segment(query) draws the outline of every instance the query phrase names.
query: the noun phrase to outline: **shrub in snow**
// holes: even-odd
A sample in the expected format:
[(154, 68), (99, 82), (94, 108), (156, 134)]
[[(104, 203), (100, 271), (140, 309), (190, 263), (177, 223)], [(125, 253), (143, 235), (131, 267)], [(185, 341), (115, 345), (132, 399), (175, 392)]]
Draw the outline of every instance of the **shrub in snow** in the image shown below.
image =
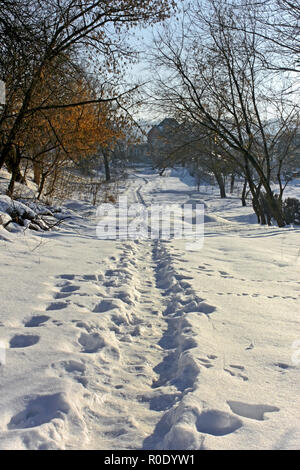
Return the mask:
[[(272, 210), (270, 206), (270, 202), (265, 192), (261, 192), (259, 197), (259, 201), (264, 214), (267, 219), (268, 223), (270, 223), (272, 218)], [(274, 202), (277, 206), (278, 210), (280, 210), (281, 202), (277, 194), (274, 194)]]
[(288, 198), (284, 200), (283, 205), (283, 211), (285, 220), (287, 224), (295, 224), (300, 225), (300, 200), (295, 198)]
[(283, 223), (282, 227), (286, 223), (292, 223), (287, 221), (285, 215), (284, 202), (278, 194), (272, 194), (271, 200), (265, 192), (261, 192), (259, 196), (259, 203), (261, 207), (263, 215), (264, 215), (268, 224), (271, 225), (271, 221), (279, 221)]

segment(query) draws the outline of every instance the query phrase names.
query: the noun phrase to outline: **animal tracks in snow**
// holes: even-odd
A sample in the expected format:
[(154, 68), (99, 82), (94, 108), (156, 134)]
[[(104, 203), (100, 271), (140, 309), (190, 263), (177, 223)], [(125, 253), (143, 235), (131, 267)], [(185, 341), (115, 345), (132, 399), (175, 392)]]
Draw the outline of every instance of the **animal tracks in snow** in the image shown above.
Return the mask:
[[(178, 273), (174, 264), (174, 256), (168, 249), (167, 242), (133, 242), (120, 244), (121, 254), (109, 259), (101, 266), (102, 272), (83, 275), (68, 273), (53, 277), (44, 311), (24, 319), (24, 328), (32, 328), (41, 334), (15, 335), (10, 342), (10, 348), (27, 348), (38, 343), (44, 331), (43, 324), (57, 327), (67, 322), (70, 326), (70, 341), (65, 353), (65, 359), (52, 362), (48, 369), (49, 375), (74, 386), (77, 392), (85, 395), (85, 408), (80, 412), (86, 422), (95, 421), (101, 423), (101, 434), (113, 442), (117, 427), (122, 420), (122, 430), (117, 436), (118, 445), (127, 449), (133, 432), (139, 435), (141, 448), (167, 448), (174, 446), (180, 448), (202, 448), (205, 436), (223, 436), (236, 432), (244, 426), (243, 418), (265, 421), (265, 414), (279, 409), (265, 405), (248, 406), (241, 402), (228, 401), (225, 405), (231, 410), (210, 408), (192, 412), (185, 407), (185, 399), (201, 388), (201, 375), (227, 373), (233, 380), (240, 379), (247, 385), (248, 378), (244, 367), (233, 362), (222, 368), (220, 358), (213, 348), (205, 350), (195, 330), (195, 325), (201, 324), (213, 331), (213, 317), (218, 314), (218, 307), (205, 298), (200, 290), (200, 295), (191, 287), (193, 278), (184, 272)], [(53, 422), (59, 417), (63, 420), (73, 413), (71, 405), (65, 401), (63, 395), (53, 394), (33, 398), (26, 402), (23, 410), (13, 416), (8, 424), (8, 429), (23, 429)], [(128, 400), (134, 404), (135, 423), (128, 420)], [(191, 431), (182, 428), (181, 424), (192, 413)], [(203, 271), (213, 275), (213, 270), (207, 265), (202, 265)], [(49, 411), (44, 409), (46, 401), (50, 403)], [(219, 276), (228, 276), (223, 270)], [(118, 413), (114, 404), (118, 402)], [(139, 415), (144, 417), (139, 422)]]
[(244, 372), (245, 369), (244, 366), (236, 365), (231, 364), (231, 365), (225, 368), (224, 367), (224, 371), (231, 375), (233, 377), (235, 377), (244, 381), (248, 381), (249, 380), (248, 376), (245, 375)]
[[(78, 393), (86, 394), (86, 408), (82, 411), (85, 420), (100, 418), (103, 435), (113, 442), (117, 423), (124, 422), (121, 432), (117, 433), (118, 443), (124, 442), (123, 447), (127, 448), (132, 432), (144, 436), (145, 419), (132, 425), (128, 418), (128, 398), (134, 405), (134, 415), (149, 413), (148, 437), (140, 440), (142, 448), (167, 448), (177, 446), (181, 449), (190, 448), (202, 448), (206, 436), (223, 436), (236, 432), (244, 426), (243, 417), (263, 421), (266, 413), (279, 410), (265, 405), (248, 405), (242, 402), (227, 400), (230, 412), (213, 408), (194, 412), (190, 432), (182, 428), (181, 423), (191, 414), (184, 405), (185, 399), (201, 386), (201, 375), (223, 371), (234, 380), (238, 379), (247, 384), (248, 379), (244, 366), (232, 362), (222, 369), (219, 356), (212, 351), (203, 351), (194, 327), (200, 321), (207, 325), (218, 312), (218, 307), (195, 292), (192, 286), (192, 277), (185, 273), (178, 273), (173, 264), (174, 257), (168, 250), (167, 243), (156, 242), (122, 243), (121, 255), (108, 260), (101, 273), (81, 275), (68, 273), (55, 277), (50, 292), (52, 299), (47, 299), (44, 313), (36, 314), (24, 320), (24, 328), (39, 328), (40, 335), (17, 335), (11, 338), (10, 348), (27, 348), (38, 343), (44, 330), (43, 325), (59, 326), (68, 321), (74, 331), (65, 359), (53, 362), (49, 367), (49, 374), (78, 388)], [(24, 429), (54, 422), (59, 417), (63, 420), (73, 413), (71, 406), (60, 393), (33, 398), (26, 403), (23, 410), (13, 416), (8, 424), (8, 429)], [(104, 409), (110, 424), (106, 425), (103, 418)], [(49, 409), (45, 410), (46, 402), (50, 403)], [(116, 399), (118, 403), (118, 414), (115, 408)], [(144, 262), (144, 270), (138, 268)], [(227, 275), (224, 270), (220, 275)]]
[[(204, 263), (198, 266), (198, 271), (203, 274), (210, 277), (216, 277), (222, 279), (234, 280), (240, 282), (244, 282), (251, 285), (251, 283), (257, 284), (257, 283), (270, 285), (271, 281), (267, 280), (255, 279), (248, 279), (236, 277), (228, 272), (221, 270), (214, 270), (211, 265)], [(300, 295), (288, 296), (273, 294), (265, 294), (254, 292), (241, 292), (224, 291), (215, 293), (220, 296), (231, 295), (241, 297), (254, 297), (252, 298), (260, 297), (272, 299), (278, 298), (286, 300), (296, 300), (300, 298)], [(298, 281), (277, 281), (275, 280), (271, 283), (278, 284), (287, 282), (290, 283), (298, 284)]]
[(258, 298), (260, 297), (272, 299), (278, 298), (286, 300), (290, 299), (291, 300), (297, 300), (297, 297), (293, 296), (289, 296), (269, 295), (264, 295), (260, 293), (249, 293), (241, 292), (243, 293), (229, 292), (217, 292), (216, 294), (220, 296), (225, 296), (230, 295), (228, 296), (247, 297)]
[[(285, 291), (281, 281), (256, 279), (254, 265), (247, 267), (237, 255), (239, 245), (232, 247), (212, 239), (201, 253), (191, 257), (177, 247), (184, 247), (180, 241), (160, 241), (148, 240), (100, 243), (91, 234), (77, 239), (69, 254), (74, 255), (75, 250), (86, 249), (86, 255), (49, 266), (49, 271), (56, 269), (56, 276), (49, 277), (40, 296), (41, 304), (25, 313), (9, 326), (10, 355), (24, 359), (24, 369), (32, 371), (34, 388), (28, 387), (30, 394), (14, 400), (5, 417), (1, 419), (0, 426), (16, 436), (16, 446), (45, 448), (65, 445), (117, 449), (205, 449), (242, 444), (250, 437), (251, 446), (259, 445), (271, 429), (275, 432), (287, 414), (268, 401), (272, 391), (272, 378), (282, 384), (296, 382), (296, 369), (281, 361), (288, 361), (288, 355), (270, 353), (280, 340), (272, 337), (270, 344), (266, 333), (264, 345), (257, 338), (255, 328), (262, 324), (255, 308), (242, 318), (243, 309), (235, 311), (237, 300), (229, 296), (237, 296), (242, 303), (272, 305), (272, 299), (298, 300), (297, 283)], [(282, 322), (294, 326), (292, 315), (284, 315), (286, 303), (282, 302)], [(255, 347), (250, 353), (244, 350), (251, 339)], [(275, 318), (274, 311), (270, 308), (270, 325)], [(278, 400), (282, 409), (285, 397), (281, 388), (282, 401)], [(143, 191), (146, 200), (153, 202), (150, 195)], [(264, 271), (256, 269), (259, 277), (264, 278)], [(85, 222), (84, 234), (91, 229)], [(271, 302), (263, 302), (261, 297), (268, 298)], [(34, 372), (32, 363), (39, 365)], [(140, 183), (136, 193), (141, 195)], [(265, 355), (260, 354), (265, 344)], [(262, 370), (265, 360), (268, 367)], [(223, 297), (228, 295), (228, 305)], [(278, 275), (283, 278), (284, 269)]]
[(199, 357), (197, 358), (201, 366), (206, 368), (208, 369), (214, 367), (214, 360), (217, 359), (217, 356), (213, 356), (215, 355), (211, 356), (207, 356), (206, 358), (204, 357)]

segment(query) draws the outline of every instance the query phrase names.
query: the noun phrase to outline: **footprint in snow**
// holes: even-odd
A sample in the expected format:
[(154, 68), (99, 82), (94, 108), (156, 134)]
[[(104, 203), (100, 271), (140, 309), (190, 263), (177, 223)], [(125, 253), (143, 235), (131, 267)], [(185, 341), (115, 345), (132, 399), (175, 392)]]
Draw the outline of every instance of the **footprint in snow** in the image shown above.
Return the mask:
[(208, 315), (212, 313), (216, 310), (216, 307), (211, 305), (204, 302), (203, 302), (198, 305), (199, 312), (200, 312)]
[(68, 307), (68, 303), (64, 302), (52, 302), (47, 306), (46, 311), (55, 310), (60, 310)]
[(57, 418), (61, 418), (70, 411), (70, 406), (66, 401), (64, 396), (61, 392), (56, 394), (39, 396), (33, 399), (28, 399), (25, 409), (13, 416), (7, 426), (9, 430), (16, 429), (23, 429), (35, 427), (48, 423)]
[(87, 281), (98, 281), (98, 276), (96, 275), (90, 274), (92, 275), (86, 275), (82, 276), (82, 280)]
[(54, 363), (50, 366), (54, 369), (58, 369), (60, 371), (59, 373), (59, 377), (63, 377), (65, 372), (66, 373), (73, 378), (73, 380), (82, 385), (86, 388), (88, 384), (88, 380), (85, 376), (86, 368), (85, 364), (79, 361), (73, 360), (68, 360), (64, 361), (61, 361), (63, 362), (56, 364)]
[(67, 293), (63, 293), (59, 292), (60, 293), (56, 293), (54, 296), (54, 299), (62, 299), (66, 298), (70, 296), (71, 295)]
[(241, 365), (234, 364), (230, 364), (230, 367), (236, 369), (244, 371), (245, 369), (245, 367)]
[(179, 391), (176, 393), (168, 394), (168, 393), (155, 396), (150, 398), (146, 396), (145, 395), (144, 400), (142, 396), (142, 400), (146, 402), (148, 401), (149, 403), (150, 410), (160, 411), (164, 411), (168, 410), (173, 406), (175, 405), (182, 395)]
[(60, 292), (56, 293), (54, 297), (56, 299), (61, 299), (66, 298), (70, 296), (74, 293), (80, 289), (80, 287), (78, 286), (74, 286), (70, 284), (66, 285), (65, 285), (61, 288)]
[(69, 360), (67, 361), (63, 361), (61, 364), (61, 365), (66, 372), (71, 373), (81, 373), (81, 374), (85, 373), (86, 369), (86, 365), (81, 362), (74, 360)]
[(242, 427), (243, 424), (241, 420), (235, 416), (223, 411), (213, 409), (211, 410), (207, 410), (202, 412), (197, 418), (196, 425), (198, 432), (209, 434), (216, 436), (221, 436), (226, 435), (232, 433), (238, 429)]
[(10, 348), (22, 348), (29, 347), (33, 345), (38, 343), (40, 339), (40, 337), (36, 335), (15, 335), (10, 341)]
[(205, 357), (207, 358), (199, 357), (198, 358), (199, 363), (200, 361), (200, 365), (205, 366), (203, 367), (210, 368), (214, 366), (215, 365), (211, 362), (218, 358), (218, 356), (211, 354), (210, 354)]
[(82, 352), (87, 353), (95, 353), (101, 350), (106, 344), (104, 340), (100, 335), (99, 333), (91, 333), (93, 334), (82, 333), (78, 340), (79, 344), (83, 347)]
[(38, 327), (46, 323), (50, 318), (49, 316), (43, 315), (36, 315), (38, 316), (34, 316), (29, 320), (24, 323), (25, 328), (26, 327)]
[(78, 286), (66, 285), (68, 286), (63, 287), (60, 292), (65, 293), (72, 293), (79, 290), (81, 288)]
[(122, 300), (118, 299), (103, 299), (100, 303), (95, 306), (93, 310), (94, 313), (102, 313), (115, 309), (120, 309), (122, 308), (124, 303)]

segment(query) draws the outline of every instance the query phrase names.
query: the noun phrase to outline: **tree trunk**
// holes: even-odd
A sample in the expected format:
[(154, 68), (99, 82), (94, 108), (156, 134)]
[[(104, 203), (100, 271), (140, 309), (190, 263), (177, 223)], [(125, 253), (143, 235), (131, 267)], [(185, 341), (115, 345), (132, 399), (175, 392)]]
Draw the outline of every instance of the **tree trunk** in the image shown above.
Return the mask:
[(33, 164), (33, 169), (34, 175), (33, 180), (38, 186), (40, 185), (41, 177), (41, 167), (39, 163), (34, 161)]
[(281, 200), (277, 198), (276, 197), (271, 190), (265, 194), (267, 198), (271, 216), (269, 219), (269, 224), (271, 224), (271, 218), (272, 217), (276, 220), (278, 227), (283, 227), (286, 225), (285, 220), (283, 215), (282, 206)]
[(226, 193), (224, 181), (222, 174), (215, 172), (216, 181), (217, 181), (219, 187), (220, 193), (220, 197), (222, 198), (226, 198)]
[(233, 194), (235, 181), (235, 174), (233, 173), (231, 174), (230, 183), (230, 194)]
[(109, 164), (109, 160), (107, 152), (102, 149), (102, 151), (104, 159), (105, 174), (105, 178), (107, 182), (111, 180), (111, 177)]
[(7, 138), (6, 143), (2, 147), (0, 154), (0, 170), (6, 161), (14, 145), (18, 133), (26, 116), (26, 113), (29, 107), (33, 93), (37, 84), (38, 84), (44, 68), (47, 62), (46, 56), (43, 61), (38, 68), (32, 79), (30, 84), (25, 93), (21, 107), (14, 122)]
[(39, 200), (43, 191), (45, 183), (47, 177), (47, 173), (42, 173), (44, 174), (40, 175), (40, 181), (38, 191), (37, 199)]
[(23, 174), (23, 179), (26, 185), (26, 179), (28, 170), (30, 165), (29, 166), (29, 162), (27, 159)]
[[(246, 161), (245, 172), (245, 179), (249, 186), (250, 191), (252, 196), (252, 206), (257, 218), (259, 224), (264, 225), (266, 224), (266, 220), (263, 208), (260, 202), (260, 195), (261, 183), (260, 183), (256, 186), (254, 182), (253, 181), (247, 162)], [(245, 182), (244, 184), (244, 188), (246, 186)]]
[(259, 201), (259, 197), (257, 195), (252, 193), (252, 204), (253, 208), (258, 220), (258, 223), (262, 225), (266, 225), (267, 223), (267, 222), (263, 208)]
[[(247, 157), (249, 158), (258, 174), (260, 178), (259, 186), (265, 190), (266, 196), (269, 206), (270, 213), (272, 217), (276, 220), (278, 227), (283, 227), (286, 225), (283, 214), (282, 210), (282, 206), (280, 202), (274, 195), (270, 185), (270, 174), (265, 175), (263, 171), (253, 160), (252, 156), (247, 152)], [(259, 193), (257, 196), (259, 197)]]
[(18, 148), (12, 147), (11, 151), (8, 156), (6, 160), (6, 165), (8, 169), (11, 173), (11, 179), (8, 187), (7, 194), (10, 197), (14, 196), (13, 195), (15, 183), (16, 182), (24, 183), (25, 182), (24, 178), (21, 173), (20, 168), (21, 154)]
[(246, 179), (245, 177), (244, 182), (241, 198), (243, 208), (244, 207), (247, 205), (246, 200), (247, 183), (247, 177)]
[(6, 162), (6, 166), (9, 172), (13, 174), (14, 174), (14, 179), (15, 181), (20, 183), (24, 183), (24, 178), (20, 170), (21, 153), (18, 147), (14, 146), (11, 149), (11, 150), (7, 156)]

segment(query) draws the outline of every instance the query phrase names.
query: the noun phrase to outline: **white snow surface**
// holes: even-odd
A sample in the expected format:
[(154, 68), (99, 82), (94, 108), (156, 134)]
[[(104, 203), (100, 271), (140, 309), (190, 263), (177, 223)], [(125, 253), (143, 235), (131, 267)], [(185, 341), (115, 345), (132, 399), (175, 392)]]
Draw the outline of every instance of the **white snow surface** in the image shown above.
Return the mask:
[[(264, 227), (257, 225), (251, 207), (242, 207), (238, 196), (220, 200), (215, 189), (202, 186), (197, 193), (192, 179), (185, 172), (172, 170), (162, 177), (145, 168), (132, 175), (126, 191), (129, 201), (146, 204), (198, 202), (205, 204), (205, 238), (203, 248), (198, 252), (186, 251), (185, 240), (99, 240), (96, 236), (96, 209), (86, 203), (71, 200), (64, 206), (72, 217), (54, 231), (40, 233), (29, 230), (10, 233), (1, 228), (0, 237), (1, 262), (0, 279), (1, 316), (0, 321), (0, 449), (166, 449), (170, 450), (231, 449), (300, 449), (300, 409), (299, 405), (300, 371), (300, 227)], [(300, 188), (296, 185), (290, 190), (293, 196), (300, 197)]]

